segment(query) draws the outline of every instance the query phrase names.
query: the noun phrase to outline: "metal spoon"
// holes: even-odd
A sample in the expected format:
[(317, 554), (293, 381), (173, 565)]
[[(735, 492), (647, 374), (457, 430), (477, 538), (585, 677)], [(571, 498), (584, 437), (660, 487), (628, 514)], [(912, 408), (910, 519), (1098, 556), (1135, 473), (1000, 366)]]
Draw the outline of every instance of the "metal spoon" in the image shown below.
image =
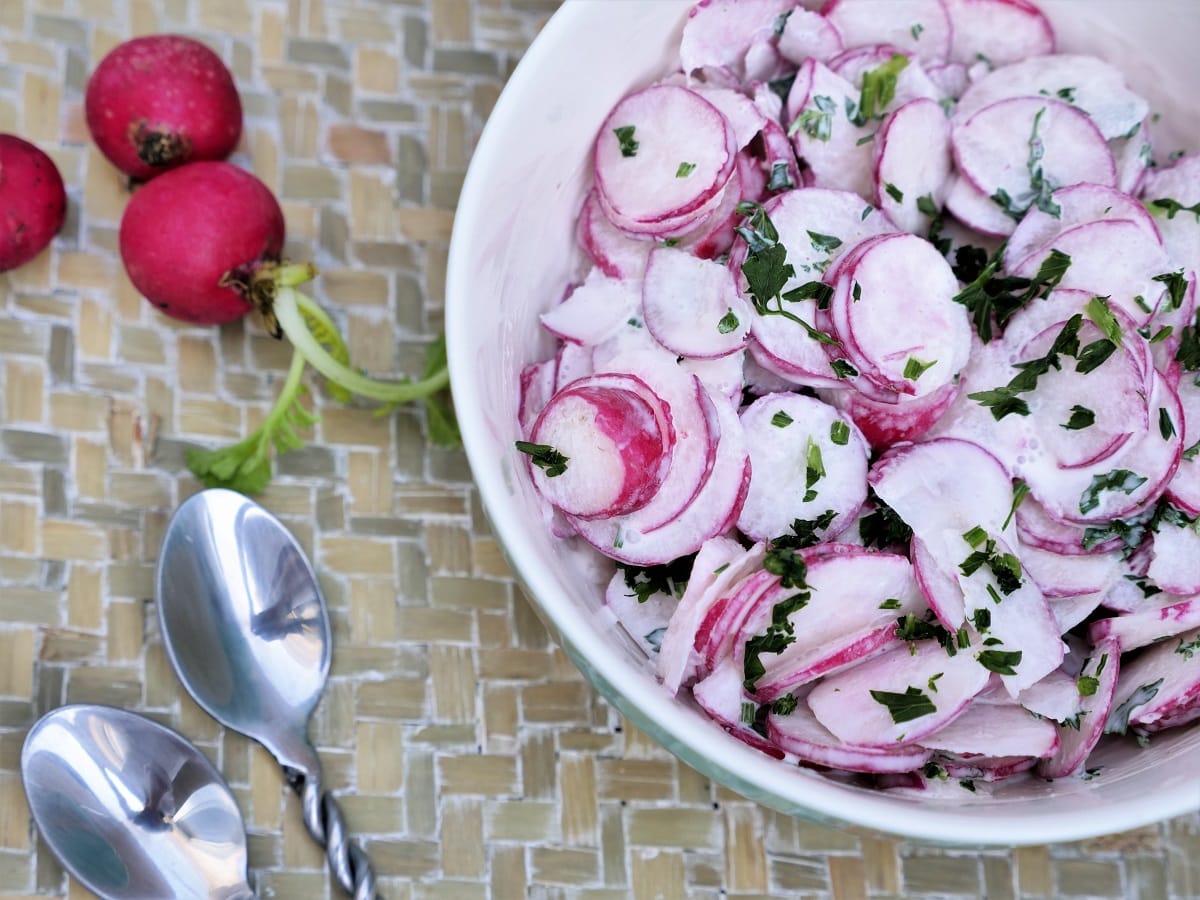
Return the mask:
[(255, 739), (274, 755), (301, 799), (306, 830), (326, 851), (328, 864), (340, 887), (358, 900), (375, 898), (375, 876), (365, 852), (349, 839), (343, 815), (334, 797), (323, 788), (319, 759), (307, 736), (309, 719), (322, 692), (330, 668), (331, 640), (327, 611), (312, 566), (292, 534), (264, 508), (235, 491), (212, 489), (193, 495), (176, 510), (167, 527), (157, 565), (158, 612), (166, 651), (183, 684), (198, 704), (223, 725)]
[(131, 712), (105, 706), (75, 705), (55, 709), (36, 722), (22, 746), (21, 769), (26, 795), (38, 829), (62, 864), (80, 883), (105, 900), (253, 900), (254, 895), (246, 881), (247, 856), (244, 823), (234, 799), (220, 774), (196, 747), (174, 731)]

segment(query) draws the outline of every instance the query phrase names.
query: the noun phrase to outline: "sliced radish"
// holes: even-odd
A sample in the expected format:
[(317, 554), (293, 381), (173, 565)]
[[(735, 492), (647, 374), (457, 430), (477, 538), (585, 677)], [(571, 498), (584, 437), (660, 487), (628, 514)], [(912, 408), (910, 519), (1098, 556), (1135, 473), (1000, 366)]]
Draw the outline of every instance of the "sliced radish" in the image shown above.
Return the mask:
[(783, 759), (786, 754), (752, 728), (756, 709), (753, 703), (747, 700), (742, 687), (739, 673), (733, 664), (728, 662), (693, 687), (693, 695), (697, 703), (731, 735), (777, 759)]
[(1016, 699), (1027, 710), (1046, 719), (1061, 723), (1075, 720), (1079, 715), (1083, 707), (1083, 699), (1079, 693), (1078, 672), (1069, 672), (1064, 668), (1060, 668), (1019, 693)]
[(689, 10), (680, 41), (680, 62), (685, 73), (692, 73), (699, 69), (724, 68), (739, 70), (747, 53), (758, 40), (774, 38), (779, 18), (793, 8), (794, 3), (789, 0), (700, 0)]
[(915, 235), (899, 234), (879, 238), (837, 275), (829, 315), (846, 354), (862, 375), (880, 390), (921, 397), (945, 386), (965, 366), (970, 352), (971, 331), (966, 308), (952, 301), (960, 287), (949, 265), (931, 244)]
[(1169, 255), (1174, 265), (1195, 268), (1200, 260), (1200, 219), (1189, 210), (1178, 207), (1191, 207), (1200, 201), (1200, 155), (1185, 155), (1168, 167), (1151, 169), (1147, 172), (1139, 189), (1139, 195), (1149, 206), (1161, 231)]
[(955, 161), (963, 176), (1005, 211), (1017, 218), (1032, 205), (1046, 205), (1044, 194), (1059, 187), (1086, 181), (1113, 187), (1116, 182), (1115, 164), (1105, 139), (1086, 115), (1063, 101), (1050, 98), (1018, 97), (995, 102), (963, 118), (956, 117), (952, 137)]
[(1127, 88), (1122, 71), (1097, 57), (1079, 54), (1053, 54), (1035, 56), (996, 69), (973, 83), (959, 99), (956, 115), (965, 118), (997, 101), (1019, 97), (1051, 97), (1074, 106), (1089, 116), (1105, 139), (1120, 138), (1137, 129), (1149, 112), (1149, 104)]
[(525, 366), (519, 376), (518, 423), (522, 436), (529, 434), (534, 422), (555, 392), (556, 359), (552, 358)]
[(932, 752), (923, 748), (910, 745), (898, 748), (883, 748), (856, 746), (842, 742), (818, 721), (803, 701), (787, 714), (772, 712), (766, 717), (769, 739), (783, 750), (811, 764), (855, 772), (876, 773), (906, 773), (920, 768), (931, 758)]
[(914, 99), (942, 100), (943, 95), (916, 58), (903, 53), (891, 44), (873, 44), (849, 49), (828, 61), (830, 69), (860, 90), (868, 73), (892, 62), (896, 56), (904, 57), (907, 61), (896, 77), (894, 97), (876, 113), (880, 115), (891, 112)]
[(951, 26), (952, 41), (949, 55), (952, 60), (969, 65), (981, 60), (1000, 67), (1035, 55), (1051, 53), (1055, 48), (1055, 36), (1051, 25), (1042, 12), (1029, 0), (943, 0)]
[(673, 353), (690, 357), (718, 357), (734, 352), (745, 343), (754, 313), (752, 307), (739, 295), (729, 268), (718, 263), (697, 258), (686, 252), (671, 248), (660, 247), (651, 252), (642, 284), (642, 305), (646, 327), (658, 342)]
[(898, 443), (918, 440), (931, 428), (954, 401), (960, 388), (951, 382), (921, 397), (901, 396), (897, 403), (886, 403), (875, 400), (854, 389), (820, 391), (819, 396), (846, 414), (858, 427), (872, 448), (879, 449)]
[(1016, 220), (1008, 214), (989, 196), (960, 174), (955, 174), (947, 182), (944, 204), (945, 209), (961, 223), (971, 229), (993, 238), (1011, 235), (1016, 225)]
[(844, 49), (842, 36), (835, 26), (824, 16), (816, 12), (795, 6), (788, 16), (782, 33), (779, 37), (777, 47), (782, 56), (797, 67), (810, 57), (825, 63)]
[(1117, 642), (1105, 640), (1093, 646), (1076, 681), (1080, 708), (1075, 716), (1057, 727), (1060, 743), (1058, 751), (1050, 758), (1038, 764), (1038, 773), (1046, 778), (1061, 778), (1075, 774), (1081, 770), (1087, 758), (1103, 734), (1122, 667), (1121, 648)]
[(896, 620), (909, 614), (922, 615), (926, 609), (914, 580), (911, 564), (903, 556), (870, 551), (856, 545), (836, 545), (841, 552), (827, 555), (821, 547), (797, 552), (807, 565), (806, 586), (807, 599), (789, 616), (781, 613), (796, 602), (797, 588), (777, 585), (756, 596), (741, 625), (734, 645), (735, 657), (745, 663), (755, 640), (786, 618), (794, 631), (792, 642), (780, 651), (753, 654), (765, 670), (753, 685), (752, 693), (765, 703), (825, 675), (835, 673), (897, 645)]
[(564, 300), (541, 316), (541, 323), (548, 331), (563, 340), (586, 345), (597, 344), (611, 337), (639, 310), (639, 297), (636, 282), (607, 277), (599, 268), (594, 268), (583, 283), (575, 288)]
[(1085, 550), (1086, 527), (1080, 524), (1064, 522), (1051, 516), (1034, 496), (1026, 496), (1016, 511), (1015, 519), (1018, 533), (1022, 546), (1036, 548), (1053, 553), (1078, 555), (1092, 552), (1103, 553), (1119, 549), (1124, 545), (1119, 536), (1104, 540)]
[(950, 149), (950, 125), (941, 106), (932, 99), (916, 99), (903, 104), (886, 118), (874, 141), (874, 166), (875, 202), (900, 229), (917, 234), (927, 234), (933, 217), (941, 208), (953, 164)]
[(644, 271), (648, 255), (654, 244), (647, 240), (637, 240), (617, 228), (609, 220), (600, 206), (593, 188), (586, 196), (577, 221), (576, 229), (577, 241), (594, 265), (611, 278), (631, 279), (640, 277)]
[(1193, 525), (1179, 525), (1162, 522), (1152, 537), (1152, 552), (1147, 577), (1166, 592), (1181, 595), (1200, 595), (1200, 536)]
[(639, 599), (638, 594), (627, 584), (625, 571), (618, 570), (609, 581), (605, 594), (605, 602), (623, 628), (642, 648), (649, 656), (659, 653), (667, 628), (668, 623), (678, 604), (678, 598), (672, 593), (655, 591), (643, 600)]
[(742, 624), (753, 608), (758, 597), (774, 588), (778, 583), (777, 577), (764, 569), (749, 573), (734, 585), (710, 607), (697, 629), (694, 647), (702, 660), (700, 671), (711, 672), (723, 661), (734, 656)]
[(1134, 195), (1138, 194), (1148, 175), (1154, 167), (1153, 149), (1148, 129), (1145, 120), (1134, 133), (1108, 141), (1117, 169), (1117, 186), (1120, 190)]
[(1195, 629), (1146, 649), (1131, 662), (1122, 667), (1106, 727), (1108, 731), (1123, 733), (1127, 725), (1137, 730), (1150, 733), (1196, 720), (1200, 713), (1200, 629)]
[(834, 514), (819, 532), (824, 539), (834, 538), (848, 527), (866, 497), (868, 445), (856, 426), (840, 417), (835, 409), (817, 399), (790, 393), (763, 396), (744, 409), (740, 416), (747, 435), (753, 475), (736, 527), (754, 540), (765, 540), (789, 533), (794, 522), (816, 520)]
[(563, 341), (556, 352), (555, 357), (555, 379), (554, 390), (558, 391), (576, 380), (594, 375), (594, 370), (592, 347), (572, 342)]
[(798, 156), (806, 163), (814, 186), (853, 192), (864, 198), (871, 197), (871, 149), (868, 139), (873, 130), (851, 121), (847, 109), (854, 109), (860, 98), (859, 91), (849, 82), (810, 56), (799, 68), (787, 100), (785, 119)]
[(1047, 598), (1056, 599), (1104, 593), (1124, 573), (1124, 564), (1119, 553), (1061, 554), (1035, 547), (1021, 546), (1019, 554), (1023, 569), (1038, 585)]
[(955, 755), (943, 752), (935, 754), (934, 760), (946, 774), (947, 778), (958, 780), (960, 784), (964, 781), (969, 781), (974, 788), (976, 780), (988, 783), (999, 781), (1032, 769), (1037, 763), (1037, 757), (1026, 756)]
[(548, 502), (567, 513), (583, 519), (623, 515), (644, 506), (660, 488), (670, 464), (675, 435), (668, 410), (647, 385), (632, 376), (603, 376), (574, 382), (552, 396), (531, 429), (530, 441), (548, 447), (565, 458), (558, 473), (552, 465), (532, 467), (533, 482)]
[(669, 622), (657, 662), (658, 676), (664, 687), (673, 694), (692, 682), (700, 670), (702, 658), (696, 651), (698, 631), (702, 622), (716, 603), (722, 600), (731, 588), (754, 572), (760, 570), (766, 549), (761, 543), (745, 551), (737, 541), (719, 536), (706, 541), (698, 551), (686, 589)]
[(609, 216), (623, 230), (663, 234), (680, 225), (691, 225), (698, 213), (712, 208), (733, 172), (737, 147), (734, 132), (721, 112), (699, 94), (684, 87), (660, 84), (630, 94), (617, 104), (599, 130), (593, 156), (597, 195)]
[(1030, 209), (1018, 225), (1005, 246), (1004, 259), (1006, 267), (1011, 270), (1036, 251), (1055, 246), (1055, 240), (1064, 232), (1079, 225), (1108, 220), (1127, 220), (1143, 228), (1152, 240), (1162, 242), (1159, 229), (1143, 205), (1127, 194), (1108, 186), (1084, 183), (1058, 189), (1050, 196), (1058, 210), (1058, 215), (1052, 215), (1035, 207)]
[(1200, 597), (1194, 596), (1152, 608), (1096, 620), (1089, 628), (1088, 637), (1095, 643), (1105, 640), (1116, 640), (1125, 651), (1164, 641), (1200, 627)]
[(1166, 497), (1190, 515), (1200, 515), (1200, 462), (1194, 449), (1200, 440), (1200, 386), (1195, 385), (1195, 377), (1190, 375), (1179, 380), (1177, 393), (1180, 400), (1184, 425), (1183, 446), (1188, 449), (1182, 454), (1178, 469), (1167, 486)]
[(1139, 327), (1149, 322), (1150, 311), (1157, 307), (1164, 293), (1164, 284), (1152, 280), (1157, 276), (1171, 271), (1171, 261), (1161, 243), (1148, 233), (1144, 225), (1128, 219), (1094, 221), (1065, 230), (1052, 239), (1052, 247), (1044, 245), (1009, 267), (1010, 273), (1032, 279), (1053, 249), (1070, 257), (1070, 263), (1060, 283), (1063, 289), (1075, 289), (1110, 298), (1110, 305), (1123, 309)]
[(890, 44), (906, 52), (932, 62), (944, 62), (949, 55), (951, 44), (951, 24), (944, 5), (938, 0), (832, 0), (825, 5), (824, 14), (839, 31), (846, 46), (851, 47), (869, 44)]
[[(986, 686), (990, 674), (965, 651), (950, 657), (937, 641), (927, 640), (903, 646), (824, 679), (808, 694), (807, 703), (819, 722), (843, 742), (879, 748), (918, 743), (925, 737), (941, 729), (965, 710), (971, 699)], [(930, 689), (931, 680), (937, 691)]]
[(992, 703), (974, 702), (959, 716), (942, 728), (920, 740), (922, 746), (963, 756), (1006, 757), (1049, 757), (1059, 748), (1059, 737), (1053, 724), (1043, 719), (1036, 718), (1026, 709), (1015, 703)]
[(910, 552), (918, 584), (927, 604), (937, 617), (938, 621), (948, 630), (955, 631), (966, 622), (966, 607), (962, 589), (952, 575), (946, 573), (921, 539), (915, 536), (911, 539)]

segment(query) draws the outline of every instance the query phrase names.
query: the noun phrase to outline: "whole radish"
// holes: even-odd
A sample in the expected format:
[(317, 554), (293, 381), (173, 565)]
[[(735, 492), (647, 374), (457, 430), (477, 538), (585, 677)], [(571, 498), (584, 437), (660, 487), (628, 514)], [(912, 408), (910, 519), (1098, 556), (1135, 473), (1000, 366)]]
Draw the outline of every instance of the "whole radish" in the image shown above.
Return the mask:
[(85, 112), (88, 129), (101, 152), (120, 170), (136, 179), (145, 180), (190, 161), (223, 160), (235, 149), (242, 131), (242, 105), (232, 76), (216, 53), (198, 41), (177, 35), (154, 35), (127, 40), (106, 54), (92, 74), (86, 87)]
[(146, 299), (168, 316), (197, 324), (219, 324), (237, 319), (253, 308), (252, 289), (256, 274), (270, 270), (278, 263), (286, 231), (281, 208), (270, 190), (253, 175), (227, 162), (196, 162), (168, 172), (140, 187), (133, 195), (122, 217), (119, 238), (120, 255), (131, 281)]
[(63, 180), (53, 161), (36, 146), (14, 135), (0, 134), (0, 271), (7, 271), (28, 262), (47, 246), (63, 224), (67, 203)]

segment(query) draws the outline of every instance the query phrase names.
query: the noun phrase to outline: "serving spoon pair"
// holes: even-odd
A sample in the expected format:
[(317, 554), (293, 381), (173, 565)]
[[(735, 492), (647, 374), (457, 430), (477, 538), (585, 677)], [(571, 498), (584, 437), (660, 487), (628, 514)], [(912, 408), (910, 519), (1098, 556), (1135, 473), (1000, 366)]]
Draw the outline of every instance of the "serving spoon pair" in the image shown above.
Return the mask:
[[(298, 542), (281, 522), (256, 503), (232, 491), (211, 488), (192, 496), (178, 507), (165, 532), (157, 568), (158, 613), (165, 648), (181, 681), (197, 703), (220, 723), (261, 743), (276, 759), (301, 799), (306, 830), (324, 849), (337, 884), (356, 900), (375, 900), (375, 876), (364, 851), (350, 839), (337, 801), (323, 788), (319, 759), (307, 736), (309, 720), (327, 680), (331, 654), (330, 623), (314, 571)], [(33, 726), (22, 749), (21, 770), (29, 805), (40, 832), (67, 870), (89, 889), (106, 900), (253, 900), (248, 882), (245, 825), (236, 803), (219, 772), (195, 746), (167, 727), (132, 712), (104, 706), (72, 705), (50, 711)]]

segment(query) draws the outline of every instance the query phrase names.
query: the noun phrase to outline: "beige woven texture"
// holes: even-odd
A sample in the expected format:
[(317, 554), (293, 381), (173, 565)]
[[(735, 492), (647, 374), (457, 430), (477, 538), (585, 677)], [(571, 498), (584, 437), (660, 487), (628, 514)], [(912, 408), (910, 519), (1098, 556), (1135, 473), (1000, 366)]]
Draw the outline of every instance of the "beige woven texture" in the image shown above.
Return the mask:
[[(69, 221), (50, 250), (0, 283), (0, 898), (89, 896), (65, 875), (33, 829), (19, 779), (19, 752), (35, 718), (65, 702), (100, 702), (140, 711), (183, 731), (222, 768), (247, 818), (252, 882), (262, 897), (321, 898), (338, 896), (271, 757), (244, 738), (225, 732), (183, 695), (162, 650), (152, 598), (154, 561), (166, 516), (198, 486), (182, 464), (185, 447), (231, 442), (261, 421), (282, 378), (289, 352), (253, 318), (218, 330), (179, 325), (151, 310), (126, 280), (114, 248), (127, 185), (89, 144), (81, 110), (86, 75), (107, 50), (128, 36), (169, 30), (197, 36), (219, 51), (240, 81), (247, 125), (238, 157), (279, 194), (287, 217), (290, 256), (320, 265), (315, 298), (334, 314), (358, 364), (378, 374), (419, 371), (428, 339), (441, 329), (447, 247), (458, 192), (475, 141), (508, 73), (558, 2), (530, 0), (0, 0), (0, 131), (22, 134), (52, 153), (69, 185)], [(375, 863), (386, 898), (477, 898), (936, 897), (1200, 897), (1200, 816), (1083, 844), (959, 853), (846, 833), (777, 815), (711, 784), (620, 719), (558, 651), (513, 583), (480, 511), (463, 454), (429, 447), (414, 409), (378, 418), (369, 407), (341, 408), (315, 383), (312, 398), (321, 416), (305, 450), (285, 456), (262, 502), (288, 523), (312, 555), (330, 605), (336, 643), (332, 676), (311, 728), (329, 779)]]

